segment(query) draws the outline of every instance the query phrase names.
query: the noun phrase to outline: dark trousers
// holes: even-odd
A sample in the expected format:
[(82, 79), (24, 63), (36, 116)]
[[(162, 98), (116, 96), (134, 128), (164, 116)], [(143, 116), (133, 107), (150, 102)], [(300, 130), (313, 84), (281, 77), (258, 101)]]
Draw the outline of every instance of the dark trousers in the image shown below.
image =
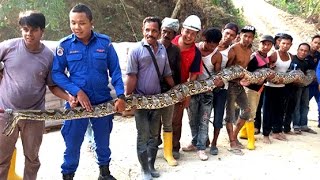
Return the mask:
[(318, 84), (316, 83), (317, 84), (311, 83), (313, 84), (309, 85), (309, 102), (313, 96), (314, 97), (317, 103), (318, 109), (318, 124), (320, 124), (320, 93), (318, 89)]
[(254, 124), (255, 128), (259, 130), (260, 132), (262, 120), (261, 116), (262, 117), (261, 111), (263, 106), (264, 93), (264, 89), (261, 93), (259, 102), (256, 112), (256, 116)]
[(278, 133), (282, 132), (283, 121), (284, 109), (283, 107), (284, 103), (284, 87), (273, 87), (265, 86), (264, 102), (263, 109), (263, 135), (265, 136), (269, 136), (272, 129), (273, 133)]
[(291, 123), (293, 122), (294, 112), (297, 102), (296, 93), (299, 87), (291, 84), (285, 86), (285, 94), (286, 98), (284, 100), (284, 107), (285, 109), (283, 123), (283, 131), (286, 133), (291, 131)]
[(173, 138), (173, 151), (179, 152), (177, 151), (179, 151), (181, 146), (180, 147), (180, 142), (182, 127), (182, 120), (184, 108), (182, 104), (183, 103), (178, 103), (174, 105), (174, 111), (172, 119)]

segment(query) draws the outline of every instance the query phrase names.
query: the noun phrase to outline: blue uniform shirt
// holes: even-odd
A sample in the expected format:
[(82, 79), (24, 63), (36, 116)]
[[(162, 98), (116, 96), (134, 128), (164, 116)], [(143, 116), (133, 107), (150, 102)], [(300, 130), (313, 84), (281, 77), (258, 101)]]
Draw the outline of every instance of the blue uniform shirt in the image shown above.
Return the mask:
[[(312, 69), (316, 71), (316, 75), (319, 83), (320, 83), (320, 65), (319, 67), (320, 62), (319, 64), (320, 58), (320, 52), (316, 51), (314, 54), (314, 56), (308, 55), (307, 58), (308, 64), (309, 62), (310, 69)], [(318, 83), (315, 82), (310, 83), (314, 85)]]
[[(53, 63), (52, 74), (53, 81), (59, 86), (70, 93), (71, 95), (76, 96), (80, 89), (84, 91), (89, 98), (91, 103), (94, 105), (105, 102), (112, 99), (110, 95), (110, 89), (108, 86), (110, 76), (111, 78), (111, 82), (116, 92), (117, 96), (124, 94), (124, 87), (118, 57), (114, 49), (108, 36), (94, 32), (92, 32), (91, 39), (87, 45), (83, 44), (74, 34), (69, 35), (61, 40), (59, 45), (56, 50)], [(67, 74), (65, 70), (69, 71)]]

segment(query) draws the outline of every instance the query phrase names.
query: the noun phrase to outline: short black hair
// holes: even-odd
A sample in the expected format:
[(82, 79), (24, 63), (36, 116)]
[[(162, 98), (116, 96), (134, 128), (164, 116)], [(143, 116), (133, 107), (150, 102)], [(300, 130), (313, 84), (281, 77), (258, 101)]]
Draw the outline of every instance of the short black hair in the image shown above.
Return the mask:
[(87, 17), (90, 20), (88, 21), (92, 21), (93, 17), (91, 9), (86, 5), (81, 3), (79, 3), (75, 5), (70, 11), (71, 14), (71, 12), (78, 13), (85, 13)]
[(289, 40), (292, 42), (293, 40), (292, 36), (288, 34), (284, 34), (279, 38)]
[(19, 24), (20, 26), (24, 26), (26, 25), (35, 28), (45, 29), (46, 20), (44, 14), (40, 13), (41, 12), (31, 11), (24, 11), (19, 13)]
[(159, 29), (160, 32), (161, 30), (161, 28), (162, 24), (160, 18), (156, 17), (154, 17), (148, 16), (150, 17), (146, 17), (143, 21), (143, 27), (147, 21), (149, 23), (150, 22), (154, 22), (158, 23)]
[[(302, 46), (304, 45), (308, 47), (309, 48), (309, 52), (311, 48), (309, 44), (304, 42), (305, 43), (300, 43), (298, 47), (298, 49)], [(319, 37), (320, 37), (320, 36), (319, 35)]]
[(222, 34), (220, 30), (217, 28), (211, 27), (207, 29), (206, 29), (202, 32), (202, 36), (206, 38), (206, 42), (211, 43), (219, 43), (222, 38)]
[(318, 34), (312, 37), (312, 41), (317, 38), (320, 38), (320, 34)]

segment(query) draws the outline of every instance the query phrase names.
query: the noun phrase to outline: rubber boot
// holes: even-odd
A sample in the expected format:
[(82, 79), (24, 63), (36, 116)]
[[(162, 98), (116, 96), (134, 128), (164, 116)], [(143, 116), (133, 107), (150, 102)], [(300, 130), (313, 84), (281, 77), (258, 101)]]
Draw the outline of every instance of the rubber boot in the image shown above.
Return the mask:
[(247, 121), (244, 126), (240, 129), (239, 136), (241, 139), (247, 139), (248, 138), (247, 133), (246, 127)]
[(74, 173), (70, 174), (63, 174), (63, 180), (73, 180), (74, 174)]
[(103, 165), (99, 167), (100, 171), (100, 172), (98, 180), (115, 180), (117, 179), (113, 177), (110, 173), (109, 166), (107, 165)]
[(149, 148), (148, 151), (148, 160), (150, 172), (152, 177), (160, 177), (160, 174), (159, 173), (154, 167), (155, 162), (157, 154), (158, 149), (156, 148)]
[(167, 162), (170, 166), (177, 166), (178, 163), (177, 162), (174, 158), (172, 152), (172, 148), (173, 148), (172, 144), (172, 140), (173, 134), (172, 132), (163, 132), (164, 146), (164, 150), (163, 148), (164, 153), (164, 157)]
[(11, 180), (22, 180), (22, 177), (18, 176), (15, 171), (16, 159), (16, 155), (17, 151), (16, 148), (15, 148), (12, 155), (11, 162), (8, 175), (8, 179)]
[(254, 150), (255, 148), (255, 144), (254, 129), (254, 121), (247, 121), (245, 125), (246, 125), (247, 133), (248, 141), (247, 148), (250, 150)]
[(138, 159), (140, 163), (141, 167), (141, 174), (142, 180), (152, 180), (151, 172), (150, 171), (148, 161), (148, 154), (146, 150), (145, 152), (144, 152), (140, 154), (138, 154)]

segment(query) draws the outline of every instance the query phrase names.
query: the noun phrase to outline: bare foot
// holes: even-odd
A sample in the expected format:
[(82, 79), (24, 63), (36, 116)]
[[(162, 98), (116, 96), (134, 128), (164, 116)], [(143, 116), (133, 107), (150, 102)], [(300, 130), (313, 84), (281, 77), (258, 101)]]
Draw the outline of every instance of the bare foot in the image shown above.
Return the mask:
[(281, 135), (283, 133), (273, 133), (272, 136), (274, 139), (277, 139), (281, 141), (285, 141), (287, 139), (285, 138)]
[(295, 135), (295, 133), (291, 131), (287, 132), (284, 132), (285, 134), (290, 135)]
[(234, 140), (236, 141), (236, 146), (240, 149), (245, 149), (245, 147), (238, 139)]
[(288, 140), (285, 134), (283, 133), (279, 133), (282, 138), (286, 141)]
[(270, 140), (269, 136), (264, 136), (263, 139), (263, 143), (267, 144), (271, 144), (271, 140)]

